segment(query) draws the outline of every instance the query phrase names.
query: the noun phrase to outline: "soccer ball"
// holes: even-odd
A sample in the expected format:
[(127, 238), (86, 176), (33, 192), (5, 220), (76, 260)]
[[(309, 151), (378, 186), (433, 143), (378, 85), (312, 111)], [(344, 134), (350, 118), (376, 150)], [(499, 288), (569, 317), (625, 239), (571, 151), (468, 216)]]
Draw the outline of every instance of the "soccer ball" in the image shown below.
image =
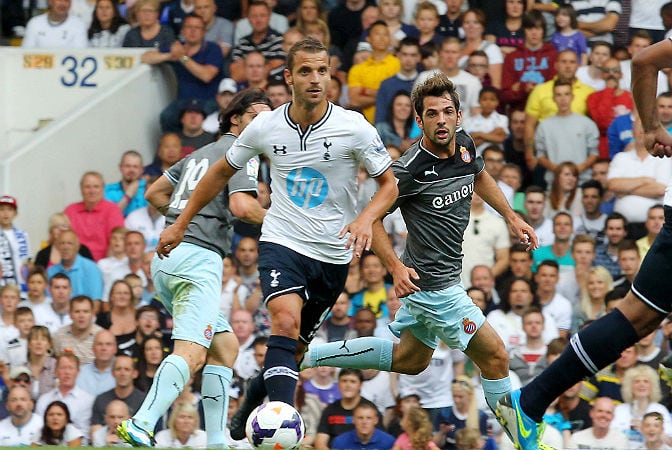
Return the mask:
[(250, 414), (246, 423), (246, 436), (254, 448), (259, 449), (277, 450), (284, 449), (299, 449), (305, 435), (305, 426), (303, 420), (297, 410), (289, 404), (277, 401), (273, 401), (259, 406)]

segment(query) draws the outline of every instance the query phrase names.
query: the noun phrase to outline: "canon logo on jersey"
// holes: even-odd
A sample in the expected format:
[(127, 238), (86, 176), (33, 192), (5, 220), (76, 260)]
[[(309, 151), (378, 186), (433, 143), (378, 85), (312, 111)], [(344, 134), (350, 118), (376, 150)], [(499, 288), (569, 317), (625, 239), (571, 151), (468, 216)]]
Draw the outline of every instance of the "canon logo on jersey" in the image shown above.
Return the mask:
[(473, 192), (474, 186), (472, 181), (470, 184), (463, 186), (459, 189), (443, 196), (438, 196), (433, 198), (432, 203), (433, 207), (437, 209), (443, 208), (448, 206), (471, 195)]

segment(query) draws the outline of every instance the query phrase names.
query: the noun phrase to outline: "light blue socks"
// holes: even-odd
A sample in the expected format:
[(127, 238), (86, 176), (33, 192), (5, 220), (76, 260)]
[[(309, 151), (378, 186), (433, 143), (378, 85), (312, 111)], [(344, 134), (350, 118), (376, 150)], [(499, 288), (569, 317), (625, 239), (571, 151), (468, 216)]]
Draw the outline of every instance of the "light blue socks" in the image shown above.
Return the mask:
[(226, 448), (226, 426), (228, 411), (229, 398), (228, 393), (233, 373), (232, 369), (228, 367), (215, 365), (206, 365), (203, 370), (201, 393), (204, 411), (205, 427), (207, 435), (207, 444), (208, 448)]
[(393, 342), (389, 340), (373, 337), (364, 337), (343, 341), (339, 341), (312, 347), (302, 363), (302, 367), (330, 366), (343, 368), (364, 369), (376, 369), (384, 371), (390, 371), (392, 364)]
[(511, 391), (511, 382), (508, 376), (504, 378), (496, 380), (492, 380), (486, 379), (481, 376), (481, 382), (485, 398), (487, 403), (493, 412), (495, 411), (498, 400), (503, 396), (507, 394)]
[(170, 355), (163, 360), (158, 369), (152, 384), (142, 405), (133, 418), (136, 424), (146, 431), (153, 431), (159, 419), (169, 408), (177, 397), (180, 395), (190, 378), (190, 372), (189, 367), (185, 360), (180, 356), (176, 355)]

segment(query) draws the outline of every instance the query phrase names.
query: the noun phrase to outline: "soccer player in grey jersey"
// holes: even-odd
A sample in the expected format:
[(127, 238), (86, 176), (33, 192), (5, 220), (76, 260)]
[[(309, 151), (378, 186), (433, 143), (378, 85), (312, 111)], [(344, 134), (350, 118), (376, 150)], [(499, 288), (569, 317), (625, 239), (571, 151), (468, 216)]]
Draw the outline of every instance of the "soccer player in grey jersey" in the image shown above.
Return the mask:
[(502, 215), (519, 238), (533, 248), (537, 247), (537, 240), (532, 227), (527, 224), (511, 209), (496, 182), (485, 170), (482, 158), (476, 156), (474, 143), (466, 133), (456, 130), (461, 123), (459, 99), (452, 82), (445, 75), (438, 73), (413, 89), (412, 98), (418, 124), (423, 132), (422, 138), (408, 149), (393, 166), (399, 189), (399, 196), (395, 207), (399, 207), (408, 229), (407, 241), (402, 263), (396, 256), (380, 221), (374, 224), (373, 249), (382, 259), (394, 278), (396, 291), (400, 297), (407, 296), (389, 327), (400, 339), (399, 344), (372, 336), (311, 347), (301, 367), (328, 366), (383, 370), (415, 375), (426, 368), (440, 339), (451, 347), (462, 350), (481, 369), (482, 385), (488, 405), (494, 410), (498, 399), (510, 391), (511, 385), (508, 376), (508, 355), (501, 339), (486, 321), (483, 314), (466, 293), (460, 279), (463, 235), (468, 222), (472, 193), (476, 192)]
[[(259, 248), (259, 271), (263, 297), (271, 317), (271, 330), (262, 374), (254, 379), (238, 412), (231, 418), (231, 434), (234, 439), (243, 438), (246, 416), (260, 403), (267, 391), (270, 400), (293, 404), (298, 371), (296, 356), (310, 341), (343, 289), (353, 252), (357, 255), (370, 248), (373, 221), (380, 219), (396, 199), (398, 191), (391, 168), (391, 159), (375, 130), (360, 114), (329, 103), (326, 97), (330, 76), (328, 50), (315, 38), (306, 38), (293, 46), (288, 53), (284, 79), (292, 88), (292, 102), (267, 113), (262, 113), (242, 134), (223, 158), (212, 167), (204, 177), (178, 219), (162, 233), (158, 251), (167, 256), (182, 239), (182, 233), (192, 216), (223, 187), (231, 176), (252, 156), (264, 153), (270, 161), (272, 202), (263, 224)], [(361, 163), (380, 186), (378, 191), (359, 215), (355, 212), (356, 180)]]
[[(184, 239), (185, 243), (164, 260), (156, 254), (152, 263), (152, 278), (161, 300), (173, 316), (174, 324), (173, 334), (174, 350), (160, 365), (144, 402), (136, 414), (118, 427), (119, 436), (134, 446), (154, 446), (153, 431), (158, 420), (168, 409), (190, 379), (203, 365), (202, 392), (208, 448), (226, 448), (225, 428), (228, 408), (228, 389), (233, 373), (232, 368), (238, 353), (238, 342), (227, 320), (220, 311), (223, 259), (230, 251), (233, 232), (232, 226), (233, 216), (255, 223), (261, 223), (266, 212), (255, 199), (257, 186), (258, 159), (252, 158), (230, 183), (189, 222)], [(261, 112), (270, 110), (270, 101), (260, 90), (246, 90), (236, 95), (229, 106), (220, 116), (221, 139), (194, 152), (167, 170), (146, 193), (147, 200), (165, 214), (167, 223), (171, 224), (179, 217), (193, 191), (210, 166), (223, 157), (240, 132)]]

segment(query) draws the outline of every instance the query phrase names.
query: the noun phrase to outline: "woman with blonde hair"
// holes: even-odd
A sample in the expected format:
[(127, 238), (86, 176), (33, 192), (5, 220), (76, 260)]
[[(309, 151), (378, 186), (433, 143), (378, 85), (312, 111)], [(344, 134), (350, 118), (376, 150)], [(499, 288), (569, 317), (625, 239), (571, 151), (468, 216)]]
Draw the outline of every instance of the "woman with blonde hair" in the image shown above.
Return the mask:
[(404, 431), (396, 440), (392, 450), (417, 450), (438, 449), (438, 446), (432, 440), (432, 425), (430, 421), (428, 413), (420, 407), (410, 407), (404, 414), (401, 422), (401, 426)]
[(163, 448), (181, 448), (185, 447), (194, 448), (207, 448), (206, 432), (198, 428), (200, 421), (200, 416), (198, 411), (194, 405), (188, 402), (178, 402), (173, 405), (172, 411), (168, 420), (168, 428), (157, 433), (155, 438), (156, 442), (156, 447)]
[(613, 289), (613, 279), (609, 271), (602, 266), (596, 266), (589, 269), (586, 279), (586, 289), (581, 293), (580, 308), (575, 315), (575, 325), (573, 329), (580, 329), (584, 322), (594, 320), (605, 314), (605, 297), (607, 293)]
[(454, 405), (440, 410), (435, 422), (439, 424), (438, 431), (434, 435), (433, 441), (441, 448), (445, 450), (456, 450), (456, 432), (463, 428), (479, 430), (482, 435), (487, 435), (487, 415), (478, 409), (478, 402), (474, 392), (474, 387), (470, 378), (464, 375), (459, 375), (451, 382), (451, 389)]
[(580, 216), (583, 210), (581, 202), (581, 194), (578, 187), (579, 172), (578, 167), (574, 162), (566, 161), (557, 165), (553, 172), (553, 179), (547, 199), (547, 204), (545, 210), (546, 217), (553, 219), (555, 214), (562, 211), (567, 212), (573, 216)]
[[(50, 215), (48, 229), (49, 236), (47, 242), (43, 243), (43, 247), (37, 254), (35, 258), (35, 265), (40, 266), (46, 269), (61, 262), (61, 257), (60, 253), (53, 245), (60, 236), (63, 231), (71, 230), (71, 223), (67, 215), (61, 212)], [(90, 259), (94, 258), (86, 245), (80, 244), (79, 254)]]
[(661, 413), (663, 417), (664, 434), (668, 436), (672, 435), (672, 422), (669, 412), (665, 406), (659, 403), (662, 397), (659, 376), (654, 369), (646, 365), (637, 365), (627, 370), (624, 375), (621, 386), (622, 404), (616, 406), (611, 427), (622, 431), (628, 438), (630, 442), (630, 448), (637, 448), (643, 441), (640, 427), (643, 416), (648, 413), (655, 412)]

